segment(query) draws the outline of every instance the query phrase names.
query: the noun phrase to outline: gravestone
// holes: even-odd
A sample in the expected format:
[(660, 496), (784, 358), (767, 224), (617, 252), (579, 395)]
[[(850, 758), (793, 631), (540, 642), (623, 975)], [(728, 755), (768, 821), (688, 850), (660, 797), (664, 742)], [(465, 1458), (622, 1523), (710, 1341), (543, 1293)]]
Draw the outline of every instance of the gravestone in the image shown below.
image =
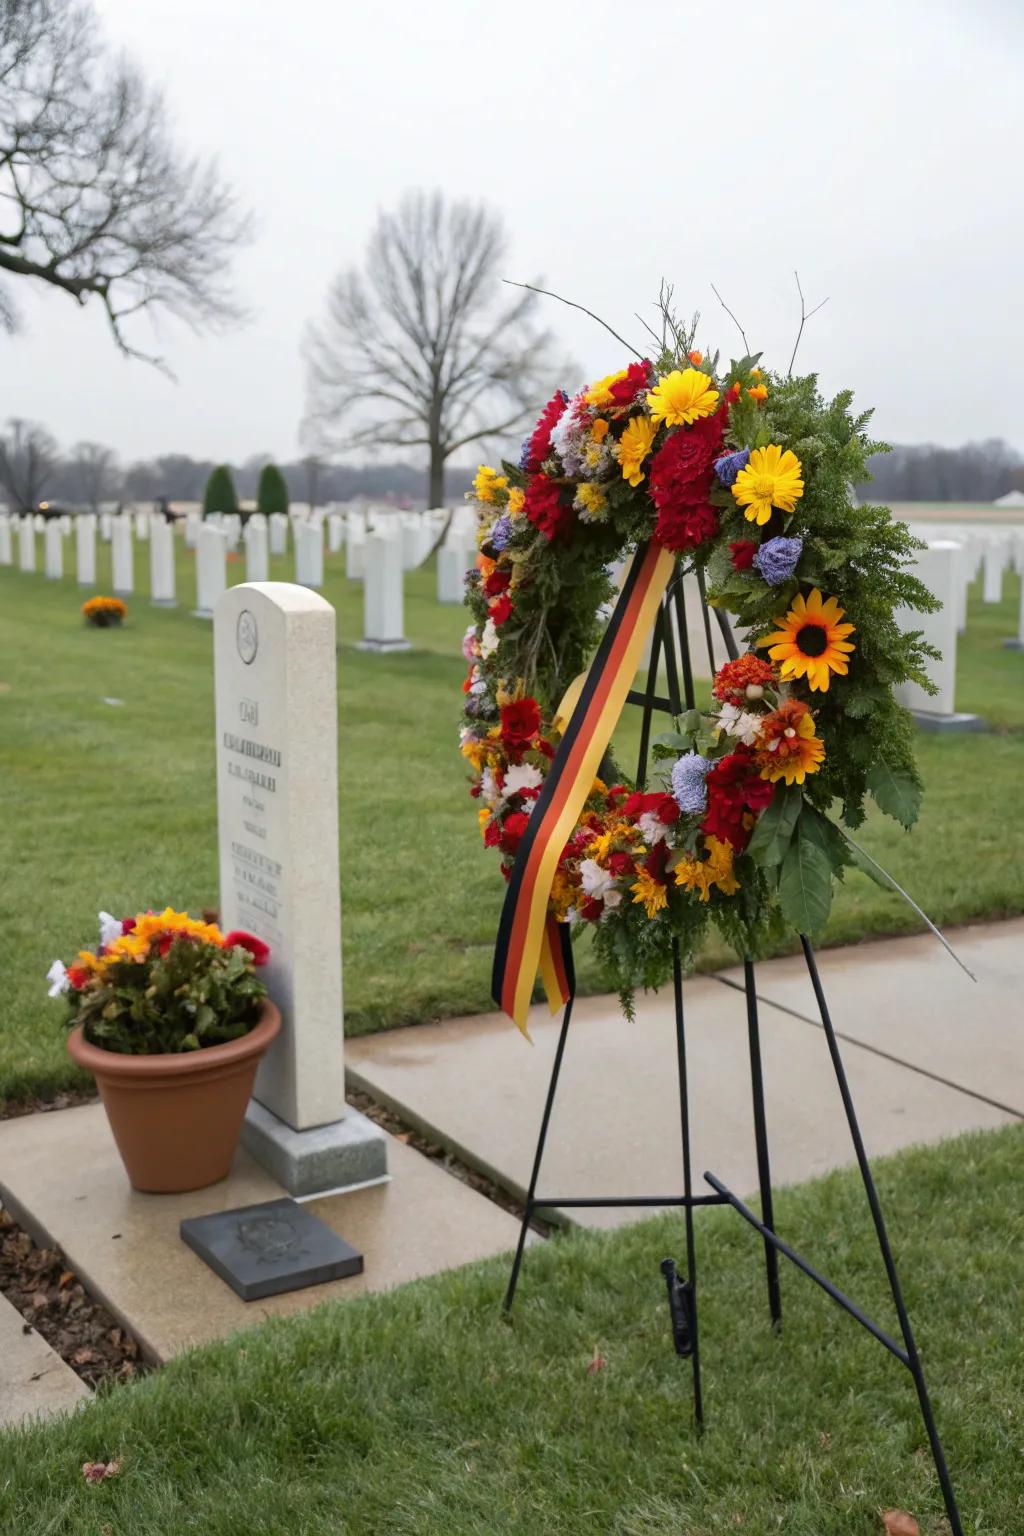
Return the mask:
[(10, 566), (12, 562), (11, 520), (7, 513), (0, 513), (0, 566)]
[(475, 542), (465, 541), (461, 538), (455, 538), (440, 547), (437, 556), (437, 596), (440, 603), (463, 603), (465, 596), (465, 574), (473, 564), (476, 552)]
[(100, 534), (103, 541), (110, 543), (112, 536), (112, 531), (113, 519), (110, 513), (102, 513), (100, 516)]
[(233, 552), (237, 549), (241, 534), (242, 527), (240, 515), (236, 513), (226, 513), (221, 515), (221, 526), (226, 538), (228, 551)]
[(351, 513), (348, 519), (345, 535), (346, 567), (346, 577), (351, 580), (363, 580), (365, 573), (365, 556), (367, 532), (365, 515), (361, 513)]
[(46, 523), (44, 531), (44, 566), (46, 579), (59, 581), (63, 576), (63, 540), (60, 522), (56, 519), (49, 519)]
[(226, 589), (226, 537), (222, 530), (207, 517), (199, 531), (196, 550), (196, 603), (195, 616), (212, 619), (217, 601)]
[(111, 547), (112, 567), (112, 584), (114, 593), (123, 596), (132, 594), (134, 589), (134, 553), (132, 519), (130, 515), (123, 515), (113, 518)]
[(194, 549), (197, 545), (199, 531), (202, 525), (202, 518), (198, 513), (189, 512), (185, 520), (184, 537), (185, 547)]
[(933, 696), (913, 682), (901, 684), (896, 689), (897, 700), (913, 712), (920, 728), (935, 731), (983, 729), (984, 723), (977, 715), (958, 713), (955, 708), (958, 592), (962, 576), (959, 544), (950, 540), (934, 540), (923, 550), (916, 551), (914, 561), (908, 568), (944, 605), (935, 613), (925, 614), (906, 608), (898, 610), (895, 616), (897, 624), (904, 631), (921, 630), (923, 638), (941, 652), (940, 659), (927, 662), (927, 674), (938, 690)]
[(998, 604), (1002, 598), (1003, 578), (1008, 556), (1007, 546), (1002, 539), (989, 539), (985, 544), (983, 556), (983, 601), (987, 604)]
[(321, 526), (317, 523), (305, 521), (296, 523), (294, 530), (295, 564), (296, 583), (312, 588), (320, 588), (323, 584), (323, 538)]
[(402, 542), (399, 535), (374, 535), (366, 540), (364, 591), (364, 636), (359, 645), (360, 649), (379, 652), (410, 649), (409, 643), (404, 635), (404, 594)]
[(150, 525), (150, 597), (153, 604), (159, 606), (176, 606), (174, 539), (173, 527), (161, 513), (152, 514)]
[(265, 977), (270, 994), (282, 1011), (284, 1029), (261, 1066), (243, 1134), (244, 1144), (292, 1194), (301, 1195), (381, 1178), (386, 1174), (386, 1139), (377, 1127), (346, 1105), (344, 1092), (340, 890), (338, 869), (336, 640), (334, 609), (322, 598), (298, 584), (267, 583), (237, 585), (218, 599), (214, 627), (221, 926), (252, 931), (271, 947)]
[(246, 560), (246, 581), (251, 582), (266, 582), (269, 578), (268, 534), (267, 519), (263, 514), (253, 514), (246, 524), (243, 532)]
[(135, 514), (135, 535), (141, 543), (148, 540), (150, 529), (150, 514), (146, 512), (140, 511)]
[(34, 519), (30, 516), (22, 516), (18, 522), (19, 556), (19, 568), (23, 573), (34, 572), (36, 564), (35, 535)]
[(283, 556), (287, 550), (287, 544), (289, 520), (286, 514), (280, 513), (271, 513), (269, 519), (269, 535), (270, 555), (275, 556)]
[(327, 520), (328, 540), (328, 549), (330, 553), (336, 553), (342, 548), (345, 533), (344, 520), (338, 513), (328, 514)]
[(85, 587), (93, 587), (96, 583), (96, 543), (97, 519), (94, 513), (81, 513), (75, 519), (76, 565), (76, 578), (79, 585)]

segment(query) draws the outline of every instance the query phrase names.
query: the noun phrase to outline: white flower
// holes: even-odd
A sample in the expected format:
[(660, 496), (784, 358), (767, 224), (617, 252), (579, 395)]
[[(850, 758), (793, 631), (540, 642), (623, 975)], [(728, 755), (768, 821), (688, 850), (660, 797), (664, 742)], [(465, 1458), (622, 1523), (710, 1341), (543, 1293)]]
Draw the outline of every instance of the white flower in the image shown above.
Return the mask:
[(481, 798), (488, 807), (495, 810), (500, 806), (504, 798), (501, 790), (498, 786), (491, 768), (487, 766), (483, 771), (481, 779)]
[(618, 906), (622, 900), (622, 892), (617, 888), (607, 890), (604, 897), (604, 905), (607, 910), (612, 910)]
[(489, 658), (498, 647), (499, 640), (496, 627), (492, 619), (487, 618), (480, 641), (480, 654), (483, 659)]
[(105, 911), (101, 911), (98, 916), (100, 928), (100, 945), (109, 945), (122, 935), (122, 922)]
[(763, 717), (755, 713), (744, 711), (730, 703), (723, 703), (719, 715), (719, 726), (727, 735), (737, 738), (746, 746), (754, 746), (760, 737)]
[(616, 877), (591, 857), (582, 861), (579, 868), (580, 879), (583, 890), (593, 899), (602, 900), (607, 903), (615, 885)]
[(48, 997), (53, 998), (67, 991), (69, 985), (66, 968), (63, 962), (58, 959), (53, 962), (47, 974), (46, 978), (51, 984), (48, 991)]
[(656, 815), (650, 812), (644, 812), (637, 818), (637, 823), (644, 841), (649, 847), (665, 839), (668, 831), (667, 825)]
[(544, 782), (544, 776), (534, 765), (524, 764), (511, 766), (505, 774), (504, 785), (504, 795), (508, 798), (527, 790), (539, 787)]

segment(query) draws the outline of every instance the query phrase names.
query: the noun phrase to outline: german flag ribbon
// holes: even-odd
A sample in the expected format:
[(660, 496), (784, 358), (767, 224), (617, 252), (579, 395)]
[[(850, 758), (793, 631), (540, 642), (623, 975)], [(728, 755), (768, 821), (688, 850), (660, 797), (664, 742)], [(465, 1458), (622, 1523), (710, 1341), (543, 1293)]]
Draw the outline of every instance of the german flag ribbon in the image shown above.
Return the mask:
[(675, 553), (648, 542), (637, 548), (614, 611), (578, 695), (516, 854), (499, 924), (492, 976), (492, 994), (497, 1005), (526, 1033), (526, 1017), (539, 970), (553, 1012), (570, 997), (574, 983), (567, 925), (549, 917), (548, 904), (559, 857), (575, 828), (620, 715), (675, 564)]

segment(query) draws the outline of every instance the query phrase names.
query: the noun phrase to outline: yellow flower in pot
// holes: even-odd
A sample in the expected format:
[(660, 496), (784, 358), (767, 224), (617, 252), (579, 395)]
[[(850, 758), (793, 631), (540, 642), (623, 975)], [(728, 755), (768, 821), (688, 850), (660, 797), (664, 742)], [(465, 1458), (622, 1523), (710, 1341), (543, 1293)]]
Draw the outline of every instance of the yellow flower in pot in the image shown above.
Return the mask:
[(218, 927), (169, 908), (120, 920), (102, 912), (99, 947), (81, 951), (69, 967), (56, 960), (48, 973), (51, 998), (62, 994), (68, 1000), (69, 1052), (75, 1062), (93, 1075), (132, 1186), (146, 1192), (180, 1192), (200, 1188), (228, 1175), (259, 1064), (281, 1027), (281, 1016), (255, 971), (270, 955), (265, 943), (244, 932), (221, 933)]

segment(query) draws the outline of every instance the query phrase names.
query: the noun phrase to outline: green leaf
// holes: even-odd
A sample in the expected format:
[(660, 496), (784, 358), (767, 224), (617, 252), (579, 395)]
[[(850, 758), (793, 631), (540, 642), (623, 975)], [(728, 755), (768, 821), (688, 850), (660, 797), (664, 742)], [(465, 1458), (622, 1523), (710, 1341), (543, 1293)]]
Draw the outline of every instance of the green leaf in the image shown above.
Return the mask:
[(692, 749), (692, 737), (674, 732), (663, 732), (652, 739), (652, 748), (663, 748), (669, 751), (685, 752)]
[(832, 870), (828, 859), (816, 842), (798, 832), (791, 844), (782, 863), (779, 885), (780, 906), (786, 919), (802, 934), (810, 934), (822, 929), (829, 915), (832, 893)]
[(834, 874), (841, 878), (844, 866), (849, 862), (851, 850), (849, 843), (835, 824), (809, 803), (804, 803), (799, 825), (799, 834), (817, 845), (826, 857)]
[(907, 829), (912, 827), (918, 816), (921, 797), (921, 787), (907, 774), (898, 772), (884, 761), (877, 761), (867, 774), (867, 787), (881, 810), (895, 819)]
[(767, 868), (781, 864), (788, 850), (803, 803), (803, 790), (797, 785), (784, 786), (780, 784), (768, 806), (759, 818), (746, 851), (756, 862)]

